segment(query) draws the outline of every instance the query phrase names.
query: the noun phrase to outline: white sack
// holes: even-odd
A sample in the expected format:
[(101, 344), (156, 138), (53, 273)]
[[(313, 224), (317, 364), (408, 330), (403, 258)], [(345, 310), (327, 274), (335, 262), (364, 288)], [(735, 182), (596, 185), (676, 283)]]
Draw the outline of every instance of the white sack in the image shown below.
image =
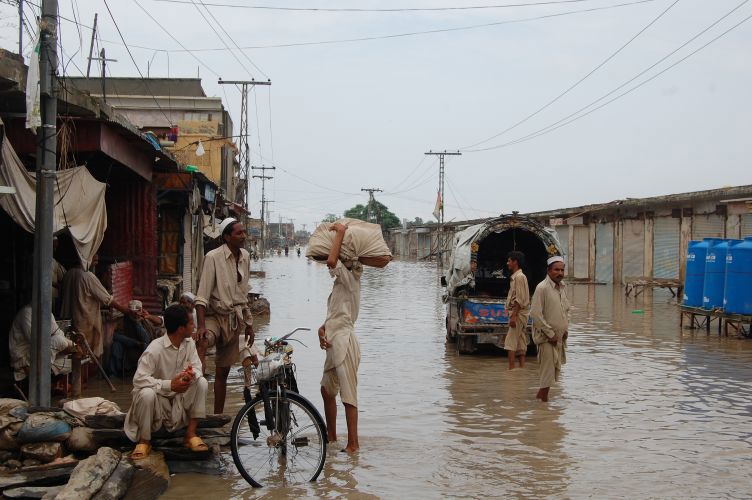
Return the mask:
[[(346, 262), (357, 260), (361, 257), (375, 257), (392, 255), (383, 237), (380, 225), (366, 222), (357, 219), (343, 218), (335, 222), (347, 226), (340, 253), (340, 259)], [(316, 228), (308, 243), (307, 257), (327, 257), (333, 244), (336, 232), (329, 230), (333, 224), (323, 223)]]

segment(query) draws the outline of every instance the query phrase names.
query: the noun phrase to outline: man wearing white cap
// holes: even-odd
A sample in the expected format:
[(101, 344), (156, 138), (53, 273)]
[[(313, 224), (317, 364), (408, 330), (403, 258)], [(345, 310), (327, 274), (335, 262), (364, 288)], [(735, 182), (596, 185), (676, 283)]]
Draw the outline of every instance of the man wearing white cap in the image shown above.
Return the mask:
[(547, 260), (547, 276), (542, 282), (538, 284), (534, 292), (531, 305), (531, 315), (533, 319), (533, 341), (537, 344), (540, 375), (539, 389), (536, 398), (547, 403), (550, 386), (558, 380), (562, 364), (566, 364), (566, 341), (568, 337), (568, 316), (570, 304), (566, 294), (566, 285), (562, 281), (564, 274), (565, 266), (564, 259), (560, 256), (553, 256)]
[(244, 331), (247, 344), (253, 344), (254, 334), (248, 296), (248, 283), (250, 271), (250, 255), (243, 247), (247, 236), (246, 231), (242, 224), (233, 218), (225, 218), (219, 227), (224, 244), (206, 254), (195, 302), (198, 325), (196, 335), (198, 352), (204, 371), (206, 350), (210, 347), (216, 346), (216, 368), (214, 389), (215, 393), (214, 413), (218, 414), (223, 412), (226, 393), (226, 382), (232, 365), (238, 361), (240, 349), (239, 340), (240, 332)]

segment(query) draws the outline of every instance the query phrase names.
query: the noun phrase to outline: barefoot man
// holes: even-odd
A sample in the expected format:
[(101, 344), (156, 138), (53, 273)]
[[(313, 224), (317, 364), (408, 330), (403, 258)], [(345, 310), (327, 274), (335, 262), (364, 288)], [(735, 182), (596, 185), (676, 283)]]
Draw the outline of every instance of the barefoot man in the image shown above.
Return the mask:
[(523, 252), (513, 251), (508, 254), (507, 266), (511, 274), (509, 291), (506, 304), (509, 320), (509, 326), (507, 335), (505, 339), (504, 347), (508, 354), (509, 370), (513, 370), (515, 365), (515, 357), (519, 358), (519, 368), (524, 368), (528, 342), (527, 327), (530, 308), (530, 299), (528, 281), (521, 268), (524, 264), (525, 258)]
[(199, 452), (208, 450), (207, 446), (196, 433), (198, 419), (206, 417), (206, 400), (208, 384), (201, 371), (201, 366), (194, 341), (191, 337), (193, 333), (193, 319), (188, 310), (181, 305), (172, 305), (165, 310), (164, 319), (167, 334), (152, 341), (139, 359), (138, 368), (133, 379), (132, 404), (126, 416), (124, 430), (129, 439), (137, 444), (131, 456), (134, 460), (146, 458), (151, 450), (151, 434), (164, 426), (170, 432), (186, 426), (185, 446), (193, 451)]
[(537, 285), (532, 298), (531, 313), (533, 320), (533, 340), (537, 344), (540, 375), (539, 389), (536, 397), (542, 401), (547, 402), (550, 387), (554, 381), (558, 381), (561, 367), (566, 361), (566, 341), (568, 337), (568, 316), (570, 304), (566, 294), (566, 284), (562, 281), (565, 268), (564, 259), (560, 256), (553, 256), (547, 260), (547, 277)]

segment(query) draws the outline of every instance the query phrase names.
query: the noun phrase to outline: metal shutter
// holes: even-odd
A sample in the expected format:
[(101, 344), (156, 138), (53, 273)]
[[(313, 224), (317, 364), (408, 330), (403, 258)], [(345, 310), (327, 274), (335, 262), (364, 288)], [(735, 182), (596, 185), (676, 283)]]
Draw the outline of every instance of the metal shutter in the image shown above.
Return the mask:
[(596, 280), (600, 282), (611, 283), (613, 280), (613, 224), (611, 223), (596, 224)]
[(653, 254), (654, 276), (656, 278), (676, 279), (679, 275), (680, 229), (680, 219), (668, 217), (659, 217), (654, 220), (654, 243)]
[(193, 232), (192, 225), (193, 216), (189, 213), (185, 213), (183, 221), (183, 281), (182, 286), (183, 292), (193, 292), (192, 287), (192, 273), (193, 269), (192, 262), (192, 237)]
[(625, 280), (628, 278), (642, 277), (644, 274), (644, 243), (645, 239), (644, 230), (645, 225), (643, 220), (624, 220), (623, 225), (623, 243), (622, 266), (622, 274)]
[(743, 238), (752, 237), (752, 214), (742, 214), (741, 217), (741, 237)]
[(430, 254), (431, 250), (431, 236), (429, 232), (425, 234), (418, 234), (418, 245), (417, 256), (419, 260), (426, 257)]
[(588, 268), (589, 260), (589, 228), (586, 226), (574, 226), (574, 278), (588, 278), (589, 276)]
[(701, 240), (705, 238), (725, 238), (725, 222), (724, 217), (713, 214), (701, 215), (694, 215), (692, 223), (692, 240)]

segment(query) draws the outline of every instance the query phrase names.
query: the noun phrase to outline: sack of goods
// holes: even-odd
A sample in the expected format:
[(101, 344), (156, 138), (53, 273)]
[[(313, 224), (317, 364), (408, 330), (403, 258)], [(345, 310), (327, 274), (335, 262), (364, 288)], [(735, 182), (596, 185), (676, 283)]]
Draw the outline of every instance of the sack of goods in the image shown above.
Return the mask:
[[(383, 237), (380, 225), (350, 218), (343, 218), (335, 222), (347, 226), (340, 252), (340, 259), (345, 262), (357, 260), (364, 257), (374, 257), (391, 256), (391, 253)], [(326, 258), (329, 254), (337, 232), (330, 230), (332, 223), (323, 223), (316, 228), (309, 241), (306, 256), (310, 258)]]

